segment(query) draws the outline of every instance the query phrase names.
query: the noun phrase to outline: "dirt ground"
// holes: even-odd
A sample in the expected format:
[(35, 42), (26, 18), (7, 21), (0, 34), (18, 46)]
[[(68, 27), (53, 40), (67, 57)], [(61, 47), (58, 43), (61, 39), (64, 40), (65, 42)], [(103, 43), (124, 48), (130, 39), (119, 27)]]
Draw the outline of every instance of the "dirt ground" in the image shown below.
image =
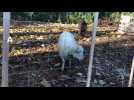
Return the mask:
[[(65, 67), (65, 71), (61, 73), (60, 67), (61, 69), (61, 60), (58, 54), (57, 47), (57, 43), (60, 32), (53, 32), (49, 35), (51, 39), (48, 39), (48, 34), (38, 33), (12, 33), (11, 35), (13, 39), (13, 43), (10, 44), (10, 48), (9, 69), (9, 86), (14, 87), (69, 87), (84, 87), (86, 84), (87, 76), (87, 72), (89, 60), (89, 53), (91, 41), (91, 32), (89, 31), (86, 35), (85, 37), (81, 36), (78, 34), (76, 34), (76, 39), (84, 48), (84, 54), (85, 56), (84, 60), (80, 62), (76, 59), (72, 59), (71, 63), (72, 61), (71, 68), (69, 65), (69, 61), (66, 61)], [(104, 32), (99, 31), (97, 36), (96, 39), (96, 43), (93, 62), (93, 70), (91, 84), (92, 87), (126, 87), (128, 84), (128, 82), (130, 71), (132, 60), (133, 55), (134, 57), (134, 35), (117, 35), (117, 31), (102, 31)], [(1, 66), (0, 69), (1, 70)]]

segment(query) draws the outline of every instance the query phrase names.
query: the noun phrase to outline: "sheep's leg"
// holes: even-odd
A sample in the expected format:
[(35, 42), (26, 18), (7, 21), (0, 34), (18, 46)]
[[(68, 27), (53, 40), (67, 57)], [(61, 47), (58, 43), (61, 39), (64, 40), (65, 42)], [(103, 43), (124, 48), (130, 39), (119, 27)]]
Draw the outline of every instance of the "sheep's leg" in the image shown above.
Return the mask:
[(62, 60), (62, 64), (61, 71), (64, 71), (65, 60), (63, 58)]

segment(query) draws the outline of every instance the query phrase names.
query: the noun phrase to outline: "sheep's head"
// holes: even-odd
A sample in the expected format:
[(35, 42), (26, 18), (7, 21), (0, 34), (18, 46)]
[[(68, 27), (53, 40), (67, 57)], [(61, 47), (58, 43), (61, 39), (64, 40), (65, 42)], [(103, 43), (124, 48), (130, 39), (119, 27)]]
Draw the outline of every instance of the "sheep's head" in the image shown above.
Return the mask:
[(79, 59), (79, 60), (83, 60), (84, 58), (84, 50), (82, 46), (78, 45), (74, 53), (73, 52), (73, 57)]

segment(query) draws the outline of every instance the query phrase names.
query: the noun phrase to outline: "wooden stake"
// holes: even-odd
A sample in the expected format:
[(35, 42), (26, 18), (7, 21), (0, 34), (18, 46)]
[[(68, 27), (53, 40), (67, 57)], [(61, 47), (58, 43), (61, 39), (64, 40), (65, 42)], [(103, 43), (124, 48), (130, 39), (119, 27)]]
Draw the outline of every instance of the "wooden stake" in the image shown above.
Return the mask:
[(131, 70), (129, 81), (128, 87), (131, 87), (132, 85), (133, 76), (134, 72), (134, 57), (133, 57)]
[(92, 66), (93, 60), (94, 50), (96, 39), (96, 30), (98, 29), (96, 29), (98, 22), (98, 20), (99, 12), (96, 12), (94, 16), (94, 23), (92, 35), (91, 48), (90, 49), (89, 62), (88, 71), (87, 80), (86, 87), (90, 87), (91, 76), (92, 72)]
[(3, 32), (3, 36), (2, 51), (2, 81), (1, 86), (4, 87), (8, 87), (8, 58), (9, 60), (8, 56), (9, 50), (9, 45), (8, 41), (9, 35), (10, 21), (10, 12), (3, 12), (3, 28), (4, 28)]

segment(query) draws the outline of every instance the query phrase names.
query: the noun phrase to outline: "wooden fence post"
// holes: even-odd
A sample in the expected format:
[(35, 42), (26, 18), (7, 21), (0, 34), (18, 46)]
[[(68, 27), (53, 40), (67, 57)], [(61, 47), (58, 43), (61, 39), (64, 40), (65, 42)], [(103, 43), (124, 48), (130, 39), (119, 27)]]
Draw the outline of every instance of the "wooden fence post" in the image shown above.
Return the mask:
[(1, 86), (4, 87), (8, 87), (8, 61), (9, 57), (8, 59), (9, 47), (9, 41), (8, 43), (9, 36), (10, 22), (10, 12), (3, 12), (3, 36), (2, 51), (2, 79)]
[(132, 85), (133, 76), (134, 72), (134, 57), (133, 57), (131, 70), (129, 81), (128, 87), (131, 87)]
[(92, 66), (93, 60), (94, 50), (96, 39), (96, 33), (98, 21), (99, 12), (96, 12), (94, 16), (94, 22), (92, 34), (92, 38), (90, 51), (89, 60), (88, 72), (87, 79), (86, 87), (90, 87), (91, 76), (92, 72)]

